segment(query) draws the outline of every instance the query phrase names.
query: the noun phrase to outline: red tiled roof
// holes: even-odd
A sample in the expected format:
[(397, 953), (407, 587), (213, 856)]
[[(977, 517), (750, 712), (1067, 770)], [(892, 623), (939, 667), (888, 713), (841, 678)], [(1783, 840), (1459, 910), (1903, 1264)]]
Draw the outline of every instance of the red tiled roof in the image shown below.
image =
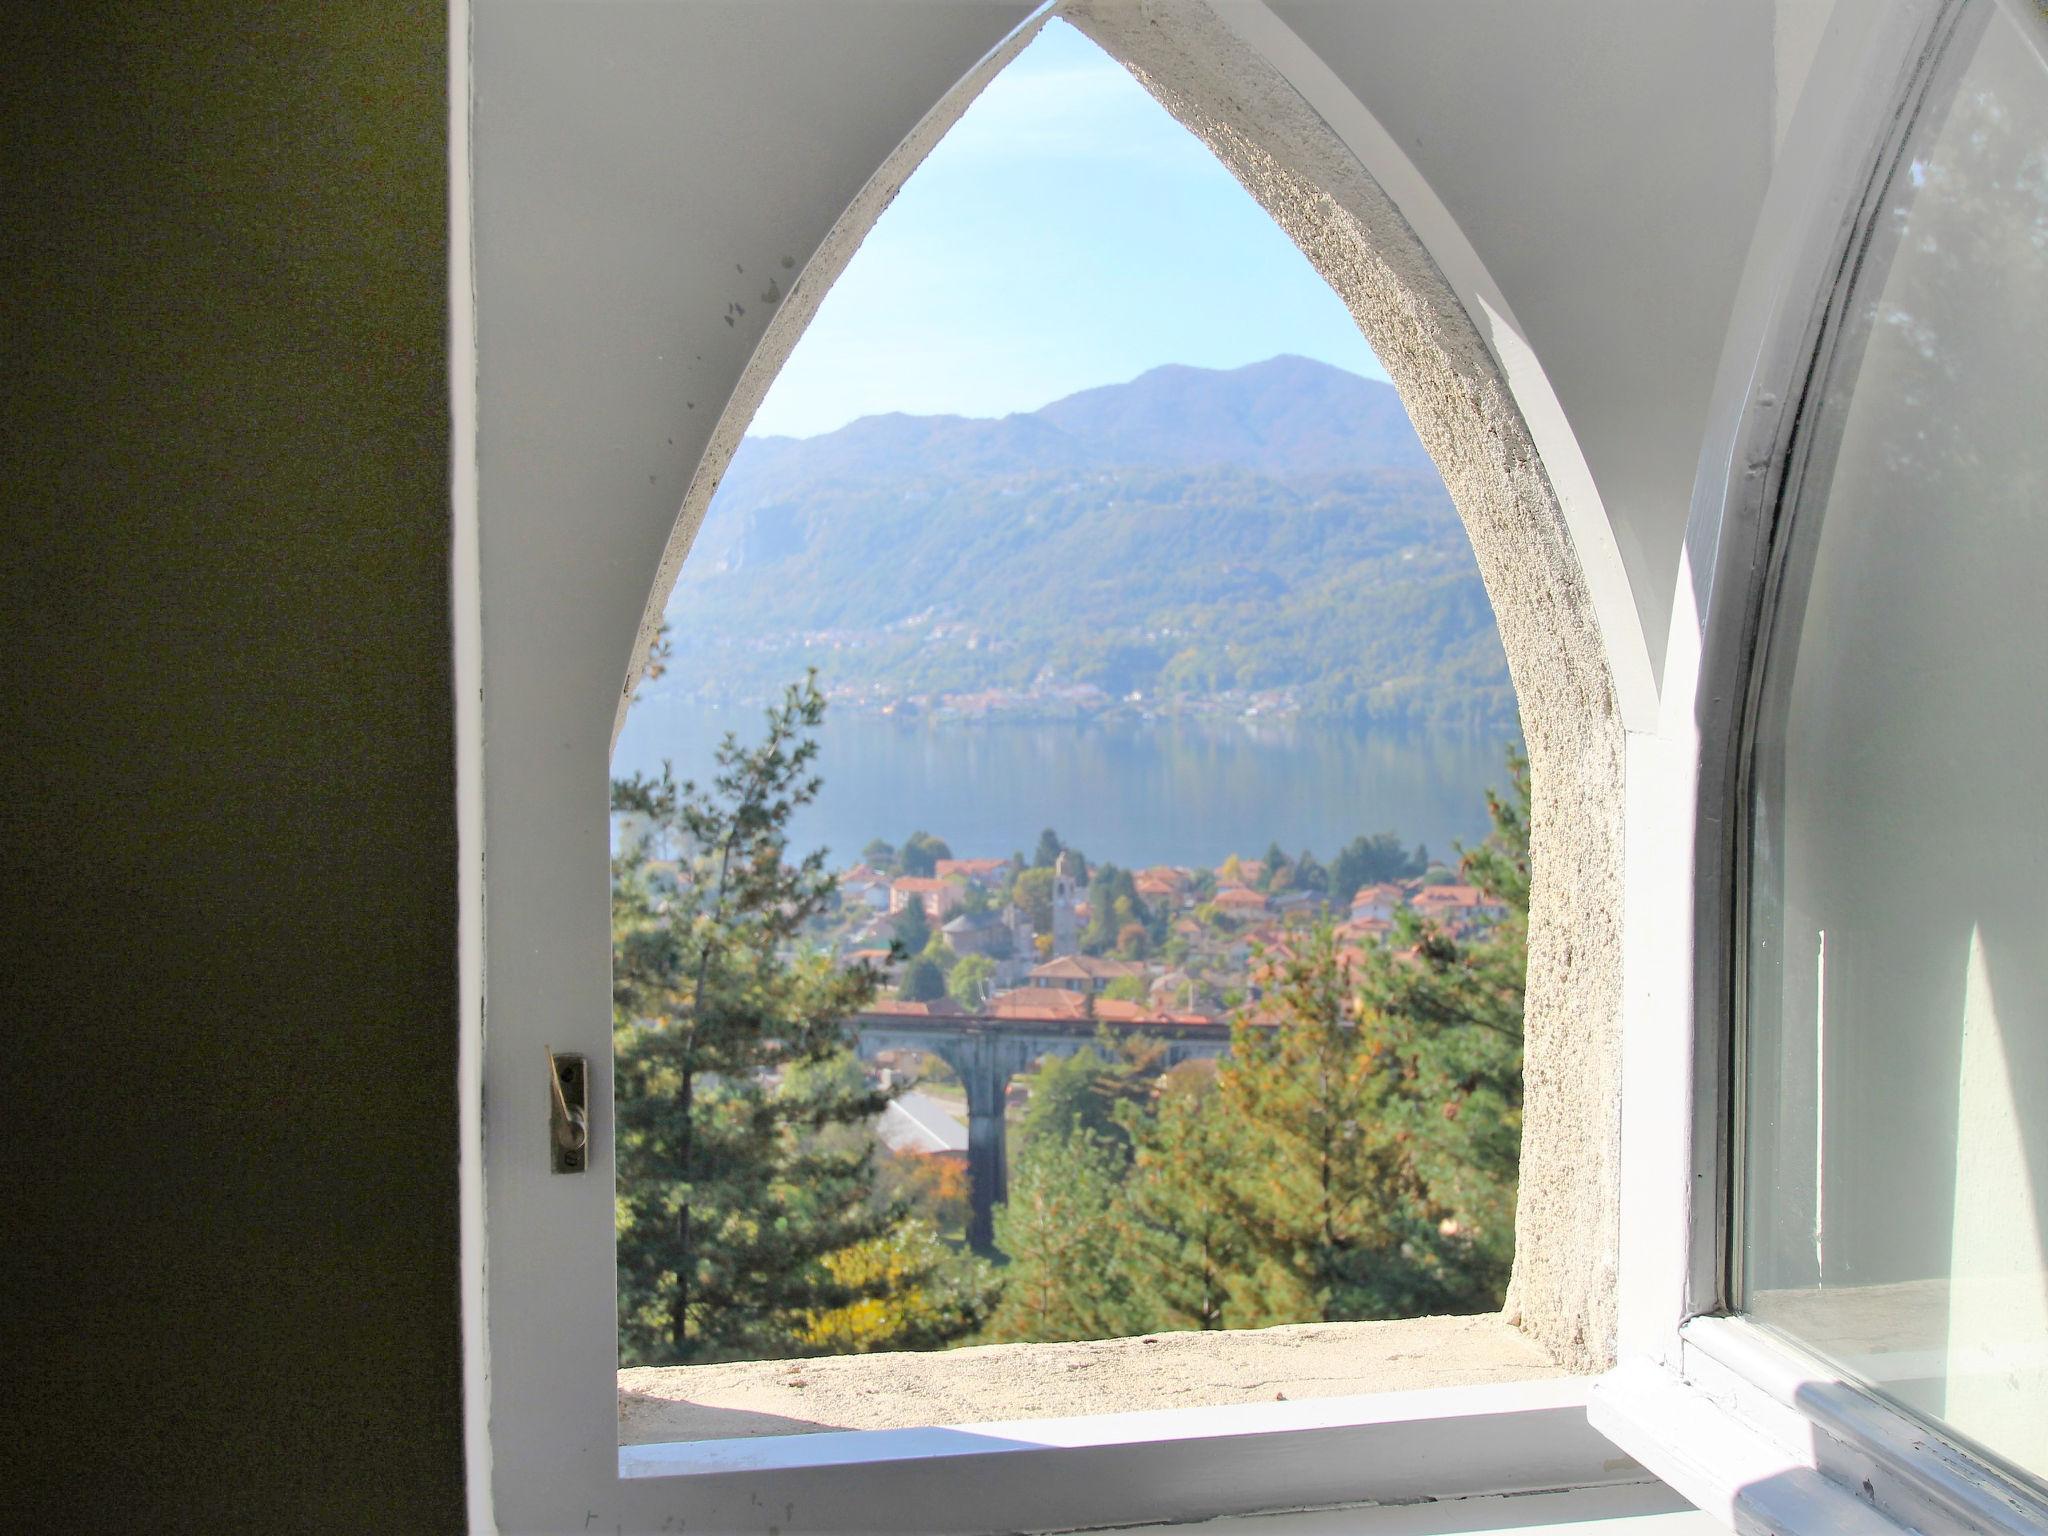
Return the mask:
[(1095, 1016), (1105, 1022), (1131, 1024), (1156, 1018), (1155, 1011), (1145, 1004), (1117, 999), (1099, 998), (1094, 1003)]
[(1032, 969), (1030, 975), (1037, 977), (1061, 977), (1095, 979), (1114, 979), (1132, 975), (1144, 977), (1150, 973), (1142, 963), (1082, 954), (1071, 954), (1044, 962)]
[(986, 1013), (998, 1017), (1023, 1017), (1042, 1016), (1068, 1018), (1083, 1018), (1087, 1012), (1087, 999), (1081, 994), (1053, 988), (1022, 987), (994, 994), (986, 1006)]
[(1404, 904), (1408, 899), (1408, 892), (1400, 885), (1385, 882), (1360, 888), (1353, 896), (1351, 905), (1390, 903), (1396, 905)]
[(1476, 887), (1468, 885), (1438, 885), (1426, 888), (1413, 898), (1413, 903), (1418, 909), (1439, 908), (1473, 908), (1498, 904)]
[(1219, 1022), (1219, 1016), (1198, 1011), (1158, 1009), (1145, 1004), (1109, 999), (1096, 999), (1094, 1017), (1106, 1024), (1142, 1029), (1145, 1025), (1162, 1024), (1209, 1024)]
[(959, 1017), (967, 1013), (961, 1004), (950, 998), (941, 998), (926, 1002), (915, 1002), (897, 998), (878, 998), (863, 1011), (871, 1015), (906, 1017)]

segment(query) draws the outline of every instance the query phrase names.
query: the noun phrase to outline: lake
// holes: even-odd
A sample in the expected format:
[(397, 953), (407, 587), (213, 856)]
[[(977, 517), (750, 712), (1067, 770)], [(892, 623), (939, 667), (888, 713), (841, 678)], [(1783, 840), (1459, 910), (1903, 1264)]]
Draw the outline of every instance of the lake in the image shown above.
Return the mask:
[[(1275, 840), (1291, 855), (1306, 847), (1324, 861), (1354, 836), (1386, 830), (1448, 858), (1455, 839), (1473, 845), (1488, 832), (1484, 790), (1505, 784), (1504, 741), (1474, 735), (1373, 731), (1326, 724), (1211, 720), (1136, 722), (927, 722), (831, 710), (820, 733), (821, 797), (795, 817), (792, 849), (829, 848), (834, 865), (847, 865), (877, 835), (895, 844), (919, 828), (944, 838), (958, 857), (1028, 856), (1047, 825), (1090, 858), (1135, 867), (1158, 863), (1212, 867), (1232, 853), (1256, 858)], [(717, 739), (730, 729), (749, 742), (760, 735), (762, 712), (645, 695), (633, 707), (614, 754), (614, 774), (657, 771), (664, 756), (673, 760), (678, 777), (705, 777)]]

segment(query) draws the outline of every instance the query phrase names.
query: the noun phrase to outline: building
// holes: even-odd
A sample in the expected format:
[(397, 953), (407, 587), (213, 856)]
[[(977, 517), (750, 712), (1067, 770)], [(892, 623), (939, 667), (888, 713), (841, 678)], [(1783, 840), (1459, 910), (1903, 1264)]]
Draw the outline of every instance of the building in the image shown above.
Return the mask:
[(862, 864), (848, 870), (839, 877), (839, 890), (843, 900), (858, 903), (877, 911), (890, 911), (890, 879)]
[(895, 958), (895, 951), (886, 946), (854, 948), (842, 957), (843, 963), (850, 967), (864, 965), (871, 967), (880, 973), (885, 980), (893, 977), (898, 967)]
[(1355, 917), (1337, 926), (1336, 933), (1341, 943), (1360, 944), (1368, 942), (1383, 942), (1394, 933), (1394, 924), (1386, 919), (1374, 917)]
[(1070, 955), (1078, 951), (1080, 936), (1084, 923), (1085, 891), (1079, 882), (1072, 855), (1062, 850), (1054, 865), (1052, 952), (1054, 956)]
[(1001, 884), (1011, 868), (1010, 860), (999, 858), (978, 859), (942, 859), (936, 861), (934, 871), (936, 877), (942, 879), (960, 879), (984, 889), (993, 889)]
[(1409, 904), (1409, 892), (1406, 887), (1393, 883), (1379, 883), (1360, 888), (1353, 896), (1350, 909), (1353, 919), (1374, 919), (1391, 922), (1396, 913)]
[(1035, 966), (1028, 972), (1030, 985), (1092, 995), (1101, 993), (1114, 981), (1130, 978), (1148, 984), (1153, 972), (1143, 963), (1076, 953), (1058, 957)]
[(1134, 888), (1141, 899), (1152, 907), (1163, 907), (1169, 910), (1184, 904), (1190, 900), (1191, 880), (1188, 872), (1171, 866), (1154, 866), (1137, 872), (1134, 877)]
[(1212, 903), (1220, 913), (1236, 922), (1244, 922), (1262, 919), (1269, 913), (1268, 899), (1259, 892), (1240, 886), (1233, 886), (1220, 890), (1212, 899)]
[(961, 955), (975, 954), (993, 958), (1008, 958), (1016, 953), (1015, 920), (1006, 912), (991, 911), (976, 915), (960, 914), (946, 921), (940, 930), (948, 946)]
[(914, 901), (922, 908), (928, 921), (935, 924), (942, 924), (950, 914), (961, 906), (965, 898), (962, 882), (929, 877), (900, 877), (890, 882), (888, 910), (891, 914), (901, 913)]
[(878, 1138), (893, 1152), (911, 1156), (944, 1158), (966, 1164), (968, 1128), (941, 1103), (912, 1089), (889, 1101), (877, 1128)]
[(1489, 926), (1506, 916), (1507, 906), (1476, 887), (1463, 884), (1425, 885), (1410, 901), (1411, 908), (1420, 916), (1456, 932), (1470, 932)]
[(1090, 1017), (1090, 999), (1085, 995), (1061, 988), (1023, 986), (995, 993), (985, 1006), (985, 1013), (995, 1017), (1038, 1018), (1080, 1020)]

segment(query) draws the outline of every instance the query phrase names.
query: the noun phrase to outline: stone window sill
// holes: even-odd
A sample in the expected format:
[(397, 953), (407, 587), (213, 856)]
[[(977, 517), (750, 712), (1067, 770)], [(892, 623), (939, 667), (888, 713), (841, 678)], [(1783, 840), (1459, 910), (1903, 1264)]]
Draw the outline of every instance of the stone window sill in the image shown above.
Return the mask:
[(1567, 1375), (1532, 1340), (1494, 1314), (1355, 1323), (1293, 1325), (1260, 1330), (1174, 1333), (1076, 1343), (981, 1346), (934, 1353), (889, 1353), (803, 1360), (621, 1370), (618, 1375), (620, 1444), (633, 1445), (861, 1430), (896, 1429), (1190, 1407), (1210, 1407), (1551, 1379)]

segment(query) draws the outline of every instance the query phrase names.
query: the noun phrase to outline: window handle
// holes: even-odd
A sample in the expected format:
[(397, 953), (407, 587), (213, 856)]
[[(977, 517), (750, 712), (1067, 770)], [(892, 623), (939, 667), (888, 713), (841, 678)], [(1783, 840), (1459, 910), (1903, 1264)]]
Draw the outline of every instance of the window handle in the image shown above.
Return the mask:
[(550, 1090), (550, 1147), (553, 1171), (558, 1174), (583, 1172), (588, 1138), (587, 1119), (587, 1075), (583, 1056), (568, 1054), (557, 1056), (550, 1047), (545, 1047)]

